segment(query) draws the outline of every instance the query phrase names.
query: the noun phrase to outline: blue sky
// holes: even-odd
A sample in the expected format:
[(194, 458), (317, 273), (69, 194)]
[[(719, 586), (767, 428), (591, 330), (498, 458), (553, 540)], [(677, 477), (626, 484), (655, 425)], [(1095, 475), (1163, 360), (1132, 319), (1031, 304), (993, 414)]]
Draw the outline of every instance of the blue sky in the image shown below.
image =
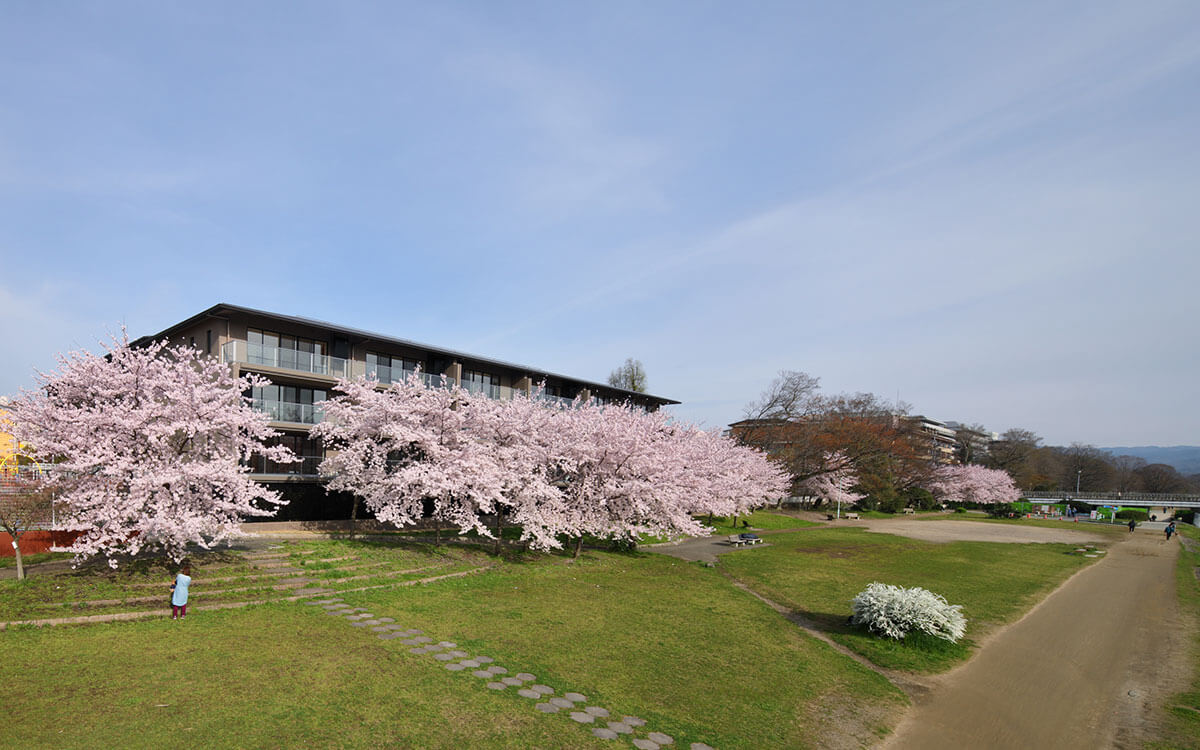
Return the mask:
[(59, 351), (92, 346), (125, 323), (132, 336), (152, 333), (220, 301), (332, 321), (596, 380), (631, 356), (645, 363), (652, 392), (683, 401), (676, 414), (712, 427), (729, 423), (785, 368), (810, 372), (830, 391), (873, 391), (937, 418), (1032, 429), (1054, 444), (1199, 444), (1200, 139), (1200, 4), (1185, 2), (834, 3), (470, 3), (406, 6), (399, 3), (9, 3), (0, 37), (0, 394), (28, 387)]

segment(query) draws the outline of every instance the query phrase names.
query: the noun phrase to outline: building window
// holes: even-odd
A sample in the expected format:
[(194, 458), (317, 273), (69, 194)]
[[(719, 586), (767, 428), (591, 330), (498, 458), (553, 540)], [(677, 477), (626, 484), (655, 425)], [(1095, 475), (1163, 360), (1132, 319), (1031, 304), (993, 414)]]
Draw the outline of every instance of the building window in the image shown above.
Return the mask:
[(209, 328), (206, 332), (206, 353), (210, 355), (212, 354), (213, 345), (213, 341), (212, 330)]
[(255, 329), (247, 329), (247, 359), (250, 364), (258, 364), (325, 375), (328, 367), (325, 355), (325, 346), (322, 342)]
[(499, 398), (499, 378), (489, 373), (472, 370), (463, 370), (461, 383), (462, 387), (473, 393), (482, 393), (493, 398)]
[(274, 384), (251, 388), (252, 407), (268, 414), (272, 421), (311, 424), (319, 423), (323, 417), (323, 403), (327, 397), (327, 390)]
[(374, 375), (382, 385), (402, 381), (420, 365), (416, 360), (369, 352), (366, 355), (366, 372), (368, 376)]

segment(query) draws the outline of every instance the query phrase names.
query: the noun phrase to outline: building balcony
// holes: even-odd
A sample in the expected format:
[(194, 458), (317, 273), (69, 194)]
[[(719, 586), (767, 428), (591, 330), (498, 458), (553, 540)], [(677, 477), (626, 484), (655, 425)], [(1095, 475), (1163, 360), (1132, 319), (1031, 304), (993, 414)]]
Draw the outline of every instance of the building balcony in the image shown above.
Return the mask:
[[(382, 385), (405, 381), (414, 374), (415, 370), (371, 364), (366, 362), (235, 340), (227, 342), (221, 346), (221, 362), (228, 364), (238, 364), (250, 369), (278, 370), (311, 375), (330, 380), (349, 379), (372, 376)], [(265, 402), (261, 406), (257, 400), (254, 407), (271, 413), (273, 420), (311, 424), (321, 421), (319, 414), (311, 413), (313, 405), (287, 404), (280, 402)], [(509, 400), (517, 396), (526, 394), (525, 390), (501, 385), (464, 381), (459, 385), (471, 393), (481, 393), (496, 400)], [(426, 387), (433, 388), (443, 387), (443, 382), (454, 383), (438, 373), (420, 372), (419, 377)], [(538, 396), (535, 390), (532, 396), (542, 401), (566, 406), (574, 402), (572, 398), (545, 394)], [(302, 417), (296, 420), (277, 415), (287, 414)]]
[[(362, 375), (374, 376), (381, 385), (388, 385), (392, 383), (405, 381), (414, 374), (415, 370), (405, 369), (380, 365), (369, 365), (356, 361), (350, 361), (352, 377), (358, 377)], [(426, 372), (420, 372), (420, 379), (426, 387), (434, 388), (442, 386), (442, 375)]]
[(323, 403), (308, 404), (294, 403), (261, 399), (251, 399), (253, 409), (267, 413), (273, 422), (283, 422), (312, 425), (320, 423), (323, 418)]
[(361, 375), (364, 364), (341, 358), (258, 344), (250, 344), (245, 341), (237, 340), (226, 342), (221, 348), (221, 360), (225, 363), (236, 363), (252, 367), (264, 367), (316, 375), (335, 379), (356, 377), (352, 370), (356, 364)]
[(324, 458), (323, 456), (302, 456), (300, 461), (293, 463), (279, 463), (262, 456), (254, 456), (248, 464), (252, 475), (261, 475), (316, 478), (321, 476), (319, 468)]

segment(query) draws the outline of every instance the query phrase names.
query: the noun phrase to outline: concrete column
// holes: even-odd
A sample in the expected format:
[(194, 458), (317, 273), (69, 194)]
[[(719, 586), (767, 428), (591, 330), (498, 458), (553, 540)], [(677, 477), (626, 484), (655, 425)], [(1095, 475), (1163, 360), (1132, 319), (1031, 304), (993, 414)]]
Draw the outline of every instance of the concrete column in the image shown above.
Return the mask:
[(586, 401), (591, 398), (591, 393), (589, 389), (583, 389), (579, 391), (579, 397), (581, 401)]
[(531, 394), (533, 385), (530, 377), (526, 376), (515, 381), (513, 388), (514, 390), (521, 391), (527, 396)]
[(460, 385), (462, 376), (462, 364), (457, 362), (452, 362), (443, 373), (447, 378), (449, 385)]

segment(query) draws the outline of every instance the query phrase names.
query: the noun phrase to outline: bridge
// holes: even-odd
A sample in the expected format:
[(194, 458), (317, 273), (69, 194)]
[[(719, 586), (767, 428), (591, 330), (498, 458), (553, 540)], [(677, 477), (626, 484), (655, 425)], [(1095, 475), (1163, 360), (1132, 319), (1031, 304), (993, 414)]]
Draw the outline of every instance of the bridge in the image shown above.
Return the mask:
[(1185, 508), (1200, 508), (1200, 494), (1152, 493), (1130, 492), (1083, 492), (1030, 490), (1021, 492), (1021, 497), (1032, 502), (1057, 503), (1073, 500), (1099, 506), (1146, 507)]

